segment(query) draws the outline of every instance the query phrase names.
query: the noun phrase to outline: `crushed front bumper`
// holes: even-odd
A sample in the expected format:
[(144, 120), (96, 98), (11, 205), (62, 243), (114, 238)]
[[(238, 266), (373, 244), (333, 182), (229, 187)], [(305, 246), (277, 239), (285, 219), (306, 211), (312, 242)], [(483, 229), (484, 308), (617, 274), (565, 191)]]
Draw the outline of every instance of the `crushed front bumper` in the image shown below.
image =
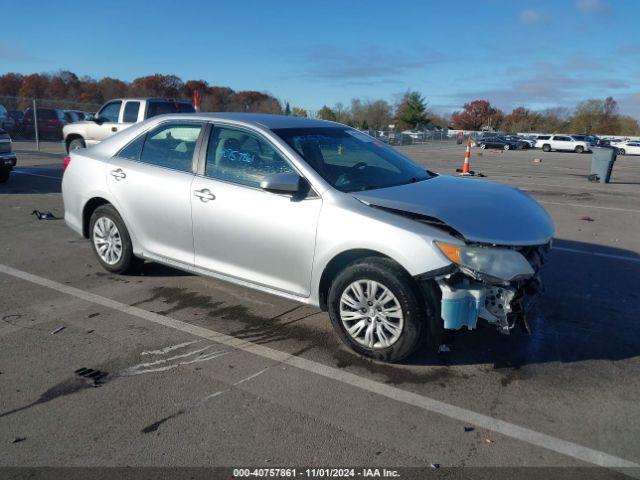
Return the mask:
[(457, 271), (434, 278), (441, 290), (441, 316), (445, 329), (458, 330), (464, 327), (468, 329), (476, 329), (478, 319), (482, 319), (495, 326), (501, 333), (508, 334), (518, 323), (530, 332), (530, 328), (526, 317), (527, 313), (536, 302), (543, 289), (540, 272), (546, 253), (549, 249), (550, 245), (525, 247), (519, 249), (532, 266), (534, 273), (531, 277), (513, 282), (497, 283), (491, 283), (471, 278), (460, 271)]

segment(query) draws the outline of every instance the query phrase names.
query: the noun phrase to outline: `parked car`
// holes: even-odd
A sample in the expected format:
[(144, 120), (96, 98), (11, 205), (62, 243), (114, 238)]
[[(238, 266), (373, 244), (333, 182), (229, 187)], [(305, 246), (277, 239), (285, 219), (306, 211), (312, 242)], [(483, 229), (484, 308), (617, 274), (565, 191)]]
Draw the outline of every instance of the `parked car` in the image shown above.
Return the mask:
[(550, 139), (551, 139), (551, 135), (538, 135), (535, 143), (534, 148), (539, 148), (541, 149), (546, 142), (547, 144)]
[(89, 115), (88, 116), (85, 112), (74, 110), (64, 110), (65, 116), (67, 117), (68, 123), (72, 123), (82, 121), (86, 119)]
[(398, 361), (425, 345), (437, 350), (444, 329), (475, 328), (479, 317), (506, 334), (524, 319), (524, 313), (541, 288), (539, 269), (554, 232), (552, 221), (544, 209), (525, 193), (511, 186), (433, 174), (392, 148), (348, 126), (313, 119), (265, 114), (222, 113), (216, 114), (167, 115), (137, 124), (89, 149), (71, 150), (62, 184), (66, 224), (89, 240), (100, 264), (113, 274), (135, 271), (143, 260), (150, 260), (268, 292), (327, 310), (339, 337), (358, 353), (386, 361)]
[(4, 183), (9, 179), (10, 173), (15, 166), (17, 161), (16, 154), (12, 152), (12, 144), (10, 135), (4, 130), (0, 129), (0, 183)]
[[(38, 134), (41, 139), (47, 138), (57, 140), (62, 140), (63, 128), (68, 122), (63, 110), (47, 108), (37, 108), (36, 112), (37, 118)], [(23, 120), (23, 131), (26, 137), (32, 138), (35, 136), (34, 123), (34, 112), (32, 108), (25, 109)]]
[(0, 128), (6, 132), (13, 132), (16, 126), (16, 122), (8, 112), (6, 108), (2, 105), (0, 105)]
[(640, 141), (632, 141), (628, 140), (620, 143), (617, 143), (614, 148), (616, 149), (617, 154), (624, 155), (640, 155)]
[(588, 145), (594, 146), (598, 144), (598, 137), (594, 135), (571, 135), (572, 138), (579, 141), (584, 141), (588, 143), (590, 144)]
[(552, 135), (550, 138), (542, 142), (542, 151), (548, 152), (553, 150), (560, 151), (572, 151), (578, 153), (589, 152), (591, 149), (589, 142), (577, 140), (570, 136), (566, 135)]
[(519, 148), (524, 149), (532, 148), (535, 143), (535, 142), (529, 140), (519, 136), (515, 135), (506, 135), (501, 137), (502, 138), (509, 141), (514, 142), (516, 143)]
[(124, 98), (109, 101), (99, 109), (96, 115), (85, 121), (76, 122), (67, 126), (64, 130), (64, 139), (67, 152), (76, 149), (94, 145), (120, 131), (124, 130), (132, 125), (161, 114), (174, 113), (190, 113), (195, 112), (193, 105), (187, 101), (159, 98)]
[(483, 149), (488, 148), (507, 150), (514, 149), (512, 150), (522, 149), (522, 143), (502, 137), (495, 136), (497, 137), (485, 137), (480, 140), (479, 147)]

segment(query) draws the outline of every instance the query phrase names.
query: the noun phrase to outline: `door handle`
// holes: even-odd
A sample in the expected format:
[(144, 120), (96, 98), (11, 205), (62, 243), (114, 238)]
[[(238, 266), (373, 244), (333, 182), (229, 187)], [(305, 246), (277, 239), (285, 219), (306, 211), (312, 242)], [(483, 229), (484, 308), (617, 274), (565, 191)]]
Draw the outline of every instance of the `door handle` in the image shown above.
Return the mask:
[(118, 128), (117, 130), (117, 127), (112, 127), (111, 130), (113, 132), (117, 132)]
[(215, 195), (211, 193), (209, 189), (204, 189), (200, 190), (196, 190), (194, 191), (194, 195), (199, 198), (202, 202), (206, 202), (211, 200), (215, 200)]
[(117, 180), (120, 180), (126, 178), (126, 175), (122, 169), (118, 168), (119, 169), (113, 170), (109, 173)]

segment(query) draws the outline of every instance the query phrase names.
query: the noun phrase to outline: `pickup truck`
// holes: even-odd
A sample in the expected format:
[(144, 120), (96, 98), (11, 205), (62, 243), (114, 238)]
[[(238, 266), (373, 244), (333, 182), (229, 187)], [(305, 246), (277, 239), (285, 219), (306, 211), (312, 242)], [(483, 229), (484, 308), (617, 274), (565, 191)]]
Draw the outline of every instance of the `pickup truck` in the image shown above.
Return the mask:
[(102, 106), (95, 115), (88, 120), (69, 124), (63, 128), (64, 141), (67, 152), (80, 148), (92, 146), (114, 134), (127, 128), (132, 125), (143, 121), (154, 116), (170, 113), (191, 113), (195, 112), (193, 105), (187, 101), (162, 98), (123, 98), (109, 101)]
[(12, 152), (12, 146), (11, 139), (8, 133), (1, 129), (0, 130), (0, 183), (4, 183), (8, 180), (11, 171), (16, 164), (16, 154)]

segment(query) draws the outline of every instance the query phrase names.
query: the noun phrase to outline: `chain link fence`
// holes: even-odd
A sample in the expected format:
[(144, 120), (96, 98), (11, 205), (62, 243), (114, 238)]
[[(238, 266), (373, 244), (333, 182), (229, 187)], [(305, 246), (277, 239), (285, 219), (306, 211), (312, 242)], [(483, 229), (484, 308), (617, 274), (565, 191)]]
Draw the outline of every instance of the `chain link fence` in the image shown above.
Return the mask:
[(451, 137), (446, 129), (425, 129), (406, 130), (402, 131), (397, 129), (373, 130), (364, 130), (364, 132), (377, 139), (391, 145), (440, 144), (451, 143), (455, 141), (455, 138)]
[(15, 140), (29, 140), (38, 142), (42, 140), (55, 141), (63, 140), (62, 130), (65, 125), (84, 120), (96, 112), (100, 105), (66, 100), (54, 100), (20, 97), (0, 96), (0, 129), (5, 130)]

